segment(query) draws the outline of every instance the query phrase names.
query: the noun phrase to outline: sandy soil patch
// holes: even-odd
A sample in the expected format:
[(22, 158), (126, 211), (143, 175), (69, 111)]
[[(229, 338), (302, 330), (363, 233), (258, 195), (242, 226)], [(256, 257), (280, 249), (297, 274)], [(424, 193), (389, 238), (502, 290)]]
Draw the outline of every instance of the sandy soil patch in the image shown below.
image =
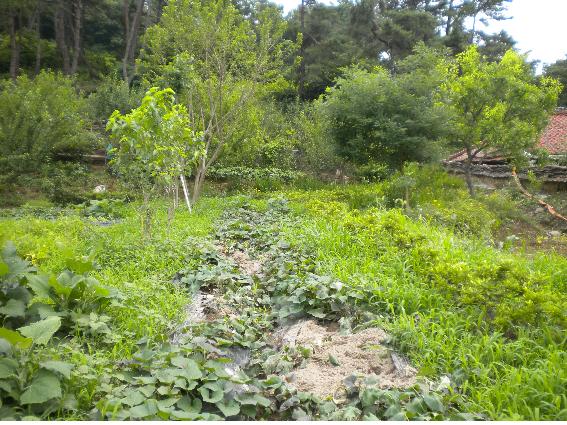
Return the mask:
[(278, 345), (299, 346), (311, 348), (312, 354), (305, 367), (296, 369), (286, 376), (286, 380), (300, 391), (310, 392), (322, 398), (336, 397), (344, 392), (344, 380), (353, 375), (376, 376), (380, 388), (406, 388), (415, 384), (415, 378), (417, 371), (401, 356), (397, 355), (382, 345), (388, 335), (383, 330), (376, 328), (371, 328), (349, 335), (341, 335), (336, 329), (322, 326), (313, 320), (306, 320), (277, 332), (274, 336)]

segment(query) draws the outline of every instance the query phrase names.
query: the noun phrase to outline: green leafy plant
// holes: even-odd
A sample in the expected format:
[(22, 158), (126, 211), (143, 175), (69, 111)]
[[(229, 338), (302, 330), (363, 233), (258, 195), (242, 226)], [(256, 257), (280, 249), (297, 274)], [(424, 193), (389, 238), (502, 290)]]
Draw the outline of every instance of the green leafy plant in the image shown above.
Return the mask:
[(190, 174), (192, 167), (203, 154), (203, 147), (201, 133), (195, 132), (189, 125), (189, 115), (184, 105), (176, 105), (173, 89), (160, 90), (155, 87), (148, 91), (142, 101), (141, 106), (124, 115), (115, 110), (109, 119), (107, 129), (112, 132), (112, 138), (118, 142), (111, 164), (116, 167), (121, 176), (130, 187), (141, 192), (143, 200), (143, 229), (145, 235), (150, 236), (151, 210), (150, 200), (155, 193), (166, 186), (171, 187), (176, 178), (181, 178), (186, 194), (185, 174)]

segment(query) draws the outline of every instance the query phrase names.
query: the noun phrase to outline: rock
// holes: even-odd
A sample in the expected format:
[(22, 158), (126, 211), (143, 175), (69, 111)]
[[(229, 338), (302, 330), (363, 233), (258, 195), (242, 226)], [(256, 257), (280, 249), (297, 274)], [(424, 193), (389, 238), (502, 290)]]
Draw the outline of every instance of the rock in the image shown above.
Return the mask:
[(539, 207), (535, 209), (535, 213), (539, 214), (544, 212), (545, 210), (541, 207)]
[(548, 235), (553, 238), (557, 238), (561, 236), (563, 234), (559, 231), (555, 230), (548, 232)]
[(102, 193), (106, 192), (106, 186), (104, 185), (99, 185), (94, 188), (94, 193)]
[(474, 187), (479, 189), (486, 190), (494, 190), (497, 188), (494, 186), (489, 184), (483, 183), (478, 183), (474, 184)]

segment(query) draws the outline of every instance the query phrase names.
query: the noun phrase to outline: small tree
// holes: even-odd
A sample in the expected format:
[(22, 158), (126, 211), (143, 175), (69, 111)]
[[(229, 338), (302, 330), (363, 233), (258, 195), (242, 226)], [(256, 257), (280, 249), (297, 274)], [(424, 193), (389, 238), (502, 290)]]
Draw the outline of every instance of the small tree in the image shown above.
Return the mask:
[(170, 88), (162, 90), (154, 87), (148, 91), (142, 101), (141, 106), (124, 115), (115, 110), (109, 119), (106, 129), (112, 132), (112, 138), (118, 141), (118, 146), (115, 150), (115, 156), (111, 163), (118, 171), (126, 183), (135, 190), (142, 194), (143, 202), (143, 234), (149, 238), (152, 212), (150, 204), (151, 198), (163, 188), (172, 185), (177, 178), (181, 179), (188, 208), (191, 209), (187, 192), (184, 176), (199, 160), (203, 152), (202, 135), (193, 131), (189, 124), (189, 116), (184, 105), (175, 104), (174, 91)]
[(194, 1), (190, 0), (176, 0), (168, 3), (158, 25), (149, 28), (145, 37), (145, 46), (140, 55), (139, 66), (141, 74), (146, 81), (176, 87), (180, 101), (187, 105), (193, 128), (202, 130), (206, 153), (201, 156), (195, 170), (193, 201), (197, 200), (201, 193), (207, 172), (220, 156), (227, 145), (240, 142), (234, 134), (240, 127), (244, 111), (262, 88), (282, 81), (281, 75), (290, 67), (286, 62), (296, 46), (284, 37), (286, 23), (278, 9), (273, 6), (259, 4), (252, 20), (247, 20), (229, 0)]
[(323, 113), (328, 125), (329, 133), (334, 140), (337, 152), (342, 157), (357, 164), (383, 163), (399, 170), (405, 161), (425, 161), (435, 158), (439, 146), (437, 142), (445, 135), (446, 119), (444, 108), (435, 106), (433, 93), (446, 77), (446, 58), (441, 54), (420, 44), (415, 50), (415, 54), (398, 63), (399, 74), (394, 75), (382, 68), (376, 68), (371, 72), (352, 67), (344, 70), (344, 76), (337, 79), (334, 87), (328, 88), (326, 93), (317, 103), (318, 109)]
[(472, 161), (482, 151), (490, 150), (504, 155), (517, 163), (521, 162), (526, 149), (534, 146), (538, 136), (545, 126), (550, 114), (556, 106), (560, 85), (556, 80), (544, 77), (538, 82), (531, 68), (524, 58), (512, 50), (508, 51), (499, 62), (488, 63), (479, 53), (476, 46), (471, 46), (468, 50), (458, 55), (450, 71), (448, 79), (442, 87), (442, 101), (447, 105), (452, 116), (451, 141), (466, 151), (465, 175), (470, 195), (475, 196), (474, 187), (472, 183), (471, 168)]

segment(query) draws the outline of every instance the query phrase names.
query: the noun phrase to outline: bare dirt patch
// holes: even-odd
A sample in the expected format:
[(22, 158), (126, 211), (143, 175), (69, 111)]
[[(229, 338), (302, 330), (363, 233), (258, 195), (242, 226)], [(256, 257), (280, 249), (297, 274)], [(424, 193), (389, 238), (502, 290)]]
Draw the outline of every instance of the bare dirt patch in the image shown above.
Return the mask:
[(392, 352), (383, 345), (388, 335), (382, 330), (377, 328), (369, 328), (354, 334), (342, 335), (336, 330), (325, 327), (312, 320), (306, 320), (276, 332), (274, 336), (278, 345), (300, 346), (312, 349), (312, 354), (305, 366), (297, 369), (286, 376), (286, 380), (300, 391), (310, 392), (322, 398), (332, 397), (339, 399), (344, 391), (344, 380), (354, 375), (373, 376), (377, 378), (379, 387), (384, 388), (406, 388), (415, 384), (415, 378), (417, 371), (412, 367), (401, 357)]
[(260, 274), (262, 267), (262, 263), (258, 260), (253, 260), (245, 251), (236, 250), (229, 255), (236, 263), (243, 274), (251, 276), (258, 275)]

